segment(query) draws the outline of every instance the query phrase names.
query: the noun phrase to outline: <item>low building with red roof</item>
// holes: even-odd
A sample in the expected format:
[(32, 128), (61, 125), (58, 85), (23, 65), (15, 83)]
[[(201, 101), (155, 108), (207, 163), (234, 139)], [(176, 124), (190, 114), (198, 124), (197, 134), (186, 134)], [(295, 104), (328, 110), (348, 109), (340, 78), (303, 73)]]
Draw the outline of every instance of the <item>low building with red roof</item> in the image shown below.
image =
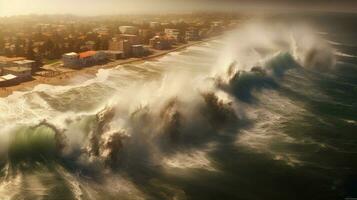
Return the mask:
[(63, 65), (66, 67), (75, 68), (80, 68), (94, 65), (102, 63), (106, 61), (107, 57), (106, 58), (106, 53), (102, 51), (88, 51), (84, 52), (78, 53), (71, 52), (73, 53), (68, 53), (63, 55), (62, 58)]
[(98, 52), (94, 51), (87, 51), (85, 52), (79, 53), (79, 58), (87, 58), (93, 56)]

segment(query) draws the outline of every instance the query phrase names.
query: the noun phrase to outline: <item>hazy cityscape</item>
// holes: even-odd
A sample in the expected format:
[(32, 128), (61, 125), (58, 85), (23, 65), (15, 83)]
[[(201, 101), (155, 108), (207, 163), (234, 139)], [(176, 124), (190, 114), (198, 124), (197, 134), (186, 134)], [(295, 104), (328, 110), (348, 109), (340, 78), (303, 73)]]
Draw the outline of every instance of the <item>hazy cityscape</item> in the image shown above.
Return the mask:
[(36, 77), (50, 77), (62, 75), (67, 72), (84, 68), (120, 60), (121, 62), (134, 61), (129, 58), (152, 58), (181, 47), (219, 35), (225, 31), (236, 27), (239, 21), (238, 16), (217, 13), (215, 17), (202, 13), (198, 14), (155, 16), (157, 15), (137, 16), (81, 17), (68, 15), (48, 16), (39, 16), (35, 15), (4, 18), (1, 20), (0, 45), (1, 80), (0, 85), (4, 87), (11, 86), (36, 79)]

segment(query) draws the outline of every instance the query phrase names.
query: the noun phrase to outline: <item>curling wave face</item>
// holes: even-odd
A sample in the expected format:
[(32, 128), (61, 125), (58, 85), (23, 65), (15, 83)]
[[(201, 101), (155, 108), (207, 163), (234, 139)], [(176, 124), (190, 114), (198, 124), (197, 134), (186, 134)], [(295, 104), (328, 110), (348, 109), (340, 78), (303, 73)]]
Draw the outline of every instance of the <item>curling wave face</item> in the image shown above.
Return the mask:
[[(294, 169), (308, 166), (323, 167), (315, 159), (317, 151), (344, 151), (342, 146), (333, 144), (328, 138), (296, 133), (306, 128), (307, 133), (314, 130), (310, 122), (324, 123), (332, 127), (330, 114), (317, 117), (316, 104), (337, 105), (339, 99), (332, 98), (330, 93), (320, 88), (323, 77), (335, 82), (335, 78), (323, 74), (336, 70), (335, 50), (325, 41), (307, 27), (269, 26), (255, 23), (244, 26), (221, 39), (190, 47), (182, 52), (172, 53), (158, 60), (134, 65), (127, 65), (108, 70), (100, 70), (94, 79), (82, 78), (80, 83), (64, 86), (40, 85), (28, 92), (19, 92), (0, 100), (0, 119), (3, 123), (1, 130), (1, 176), (0, 195), (1, 199), (129, 199), (172, 199), (203, 198), (211, 193), (202, 194), (202, 187), (216, 187), (221, 197), (231, 198), (246, 195), (248, 199), (259, 198), (253, 193), (240, 193), (231, 188), (226, 188), (221, 183), (226, 181), (233, 186), (251, 188), (253, 183), (248, 181), (253, 172), (246, 165), (259, 170), (266, 164), (267, 175), (278, 168), (289, 171), (293, 179), (304, 181)], [(335, 180), (322, 174), (322, 179), (309, 180), (311, 184), (321, 181), (331, 185)], [(341, 113), (337, 120), (350, 117), (349, 122), (354, 123), (355, 118)], [(340, 195), (336, 190), (317, 188), (329, 194)], [(332, 161), (321, 158), (327, 167), (333, 168)], [(271, 198), (275, 198), (274, 194), (261, 192)], [(271, 183), (271, 190), (279, 186)], [(254, 162), (248, 157), (258, 157)], [(288, 195), (289, 190), (279, 195)], [(213, 179), (216, 184), (208, 184)], [(259, 174), (264, 180), (264, 174)]]

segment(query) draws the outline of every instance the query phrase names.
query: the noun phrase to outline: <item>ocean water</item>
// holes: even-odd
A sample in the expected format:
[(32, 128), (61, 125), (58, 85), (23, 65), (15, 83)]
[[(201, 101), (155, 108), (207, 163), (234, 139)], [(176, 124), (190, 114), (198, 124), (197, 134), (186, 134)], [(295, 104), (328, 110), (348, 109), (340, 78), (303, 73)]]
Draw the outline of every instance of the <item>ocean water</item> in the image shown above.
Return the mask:
[(163, 199), (340, 199), (357, 197), (357, 44), (355, 31), (356, 15), (329, 14), (299, 17), (300, 23), (289, 18), (276, 20), (277, 16), (263, 20), (251, 20), (224, 36), (165, 56), (156, 61), (119, 66), (113, 69), (100, 70), (95, 77), (75, 77), (70, 84), (62, 86), (38, 85), (32, 91), (16, 92), (8, 97), (0, 99), (0, 167), (0, 199)]

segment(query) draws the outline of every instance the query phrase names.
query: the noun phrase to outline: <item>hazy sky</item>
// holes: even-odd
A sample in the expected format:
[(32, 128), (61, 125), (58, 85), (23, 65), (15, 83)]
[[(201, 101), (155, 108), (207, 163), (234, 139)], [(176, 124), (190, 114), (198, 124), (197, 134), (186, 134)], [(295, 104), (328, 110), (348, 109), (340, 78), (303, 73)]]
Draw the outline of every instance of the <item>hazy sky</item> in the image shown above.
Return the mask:
[(158, 12), (191, 11), (213, 9), (236, 9), (247, 10), (251, 9), (264, 10), (273, 10), (296, 9), (305, 10), (303, 9), (316, 10), (341, 11), (357, 11), (357, 0), (0, 0), (0, 16), (4, 16), (28, 14), (68, 14), (87, 15), (120, 14), (127, 13)]

